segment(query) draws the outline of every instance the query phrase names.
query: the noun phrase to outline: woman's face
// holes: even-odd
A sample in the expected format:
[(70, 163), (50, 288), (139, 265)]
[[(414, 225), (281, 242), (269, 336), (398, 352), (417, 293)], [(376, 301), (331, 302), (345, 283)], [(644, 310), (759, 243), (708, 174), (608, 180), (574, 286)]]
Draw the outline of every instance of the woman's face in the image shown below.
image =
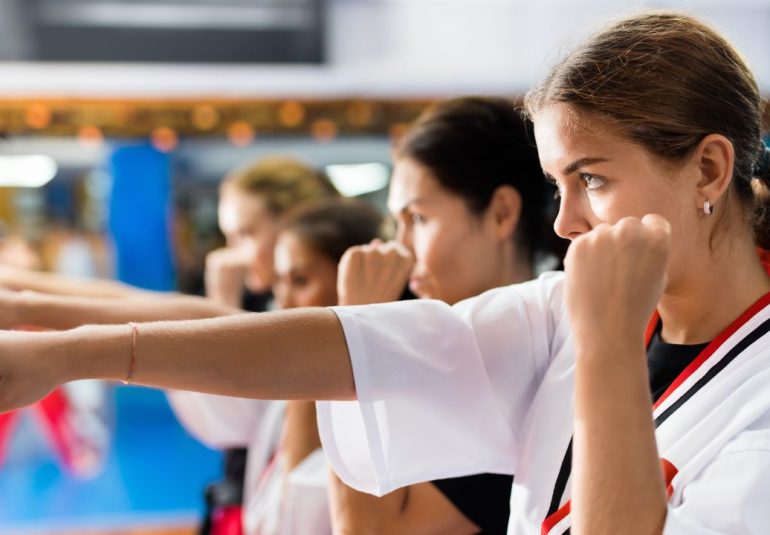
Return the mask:
[(284, 231), (279, 235), (275, 250), (275, 271), (276, 277), (273, 290), (277, 305), (283, 309), (314, 306), (319, 307), (337, 305), (337, 263), (326, 257), (305, 244), (302, 240), (290, 231)]
[(698, 240), (692, 239), (703, 225), (698, 225), (699, 216), (695, 184), (699, 176), (698, 166), (686, 161), (677, 165), (655, 158), (649, 151), (621, 136), (607, 120), (575, 111), (564, 104), (549, 105), (535, 116), (535, 134), (542, 167), (547, 179), (556, 183), (560, 194), (560, 209), (554, 227), (559, 236), (571, 240), (590, 231), (600, 223), (614, 223), (626, 216), (641, 217), (649, 213), (661, 214), (672, 224), (672, 255), (669, 271), (670, 280), (683, 270), (681, 261), (691, 256)]
[(418, 297), (438, 299), (451, 304), (499, 285), (501, 266), (511, 259), (504, 259), (502, 255), (511, 255), (510, 247), (503, 246), (494, 229), (490, 214), (473, 215), (462, 197), (445, 189), (429, 169), (409, 157), (400, 157), (395, 162), (388, 201), (389, 209), (397, 224), (397, 240), (412, 250), (416, 261), (409, 283), (410, 288)]
[(251, 291), (260, 292), (269, 290), (273, 281), (273, 251), (275, 246), (277, 230), (277, 220), (267, 208), (264, 201), (260, 196), (243, 192), (234, 188), (225, 188), (221, 193), (218, 209), (218, 220), (220, 229), (225, 236), (227, 247), (242, 250), (245, 256), (253, 259), (246, 281), (247, 286)]

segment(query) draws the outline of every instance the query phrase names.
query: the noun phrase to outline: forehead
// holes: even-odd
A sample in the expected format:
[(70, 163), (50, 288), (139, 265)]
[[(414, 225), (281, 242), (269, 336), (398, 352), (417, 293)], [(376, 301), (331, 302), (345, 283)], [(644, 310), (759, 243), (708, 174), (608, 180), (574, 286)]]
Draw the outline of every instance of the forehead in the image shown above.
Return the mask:
[(411, 158), (403, 157), (395, 160), (388, 197), (388, 208), (391, 213), (398, 213), (409, 203), (418, 198), (422, 200), (428, 200), (444, 192), (440, 184), (431, 171)]
[(313, 253), (310, 248), (305, 246), (303, 242), (291, 232), (285, 231), (280, 233), (275, 247), (274, 256), (275, 268), (278, 273), (285, 273), (305, 265), (312, 259)]
[(263, 223), (271, 217), (264, 201), (260, 196), (241, 192), (233, 192), (226, 189), (221, 196), (219, 201), (218, 212), (218, 217), (221, 229), (225, 232), (244, 230), (243, 227), (248, 227), (258, 225)]
[(561, 173), (562, 169), (577, 159), (588, 157), (598, 157), (613, 159), (633, 149), (642, 149), (620, 135), (619, 129), (609, 121), (597, 115), (579, 112), (563, 104), (548, 105), (534, 116), (534, 130), (542, 168), (546, 172), (555, 176)]

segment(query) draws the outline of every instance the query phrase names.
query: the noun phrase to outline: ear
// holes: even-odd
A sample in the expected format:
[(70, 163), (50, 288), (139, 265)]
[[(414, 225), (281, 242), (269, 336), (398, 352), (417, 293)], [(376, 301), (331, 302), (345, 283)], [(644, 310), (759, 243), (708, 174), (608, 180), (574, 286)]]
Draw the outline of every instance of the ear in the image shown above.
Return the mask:
[(504, 185), (498, 187), (493, 194), (487, 212), (488, 216), (493, 226), (496, 237), (501, 240), (506, 240), (511, 238), (515, 232), (521, 215), (522, 202), (520, 193), (512, 186)]
[(717, 204), (729, 187), (733, 176), (735, 153), (733, 145), (725, 136), (718, 134), (710, 134), (699, 143), (693, 155), (693, 160), (697, 165), (700, 173), (696, 188), (698, 193), (696, 201), (698, 210), (702, 210), (704, 201), (708, 200), (713, 204)]

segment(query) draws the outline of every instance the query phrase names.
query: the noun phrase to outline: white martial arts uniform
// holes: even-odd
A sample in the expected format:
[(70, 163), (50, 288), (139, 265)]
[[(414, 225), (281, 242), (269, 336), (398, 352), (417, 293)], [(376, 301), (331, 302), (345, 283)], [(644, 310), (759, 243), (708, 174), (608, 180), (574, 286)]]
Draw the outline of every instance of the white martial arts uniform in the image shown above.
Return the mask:
[(265, 401), (170, 390), (167, 394), (176, 415), (188, 431), (204, 444), (216, 449), (248, 447), (247, 465), (244, 479), (243, 526), (245, 535), (325, 535), (331, 533), (328, 497), (328, 465), (320, 448), (287, 474), (281, 468), (279, 445), (284, 423), (286, 403), (282, 401)]
[[(487, 472), (514, 474), (509, 534), (563, 533), (569, 528), (569, 481), (563, 493), (556, 492), (557, 478), (573, 433), (574, 358), (563, 296), (564, 277), (561, 273), (547, 273), (535, 281), (493, 290), (452, 307), (437, 301), (417, 301), (335, 308), (343, 327), (350, 354), (358, 398), (355, 402), (318, 402), (318, 417), (324, 449), (335, 471), (349, 486), (379, 495), (416, 482)], [(657, 442), (671, 492), (665, 534), (770, 533), (770, 339), (770, 298), (766, 297), (726, 331), (727, 339), (718, 338), (681, 374), (656, 404)]]

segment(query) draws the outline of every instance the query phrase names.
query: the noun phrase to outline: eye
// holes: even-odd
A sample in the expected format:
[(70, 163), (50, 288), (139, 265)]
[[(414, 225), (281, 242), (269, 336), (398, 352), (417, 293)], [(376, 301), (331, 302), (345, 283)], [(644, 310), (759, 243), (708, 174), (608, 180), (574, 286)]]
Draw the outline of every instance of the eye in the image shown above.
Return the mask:
[(411, 222), (416, 225), (423, 224), (425, 223), (425, 217), (420, 214), (414, 213), (413, 212), (410, 216)]
[(306, 276), (300, 275), (293, 275), (291, 278), (291, 282), (292, 286), (300, 288), (306, 286), (308, 283), (308, 279)]
[(597, 176), (585, 173), (581, 173), (580, 178), (584, 183), (586, 190), (593, 191), (598, 189), (605, 185), (606, 181), (603, 179)]

